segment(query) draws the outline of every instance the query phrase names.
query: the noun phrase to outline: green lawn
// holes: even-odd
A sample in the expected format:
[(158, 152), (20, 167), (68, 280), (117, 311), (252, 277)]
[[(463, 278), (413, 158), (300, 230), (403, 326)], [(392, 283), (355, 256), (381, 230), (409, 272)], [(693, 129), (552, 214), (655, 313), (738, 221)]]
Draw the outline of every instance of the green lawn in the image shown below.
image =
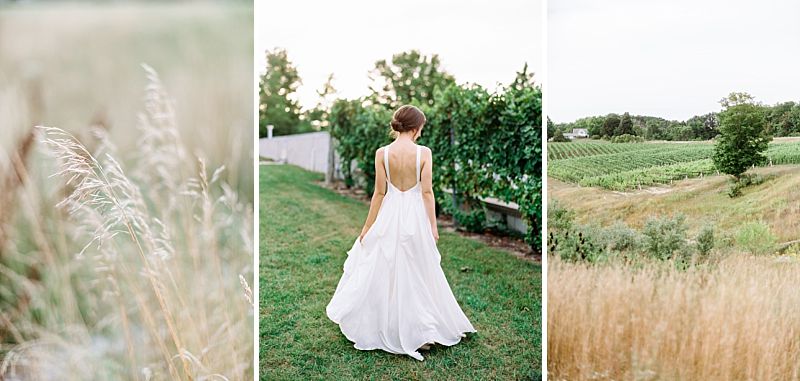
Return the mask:
[[(438, 346), (426, 354), (424, 362), (379, 351), (358, 351), (341, 333), (337, 325), (326, 318), (325, 309), (341, 275), (346, 253), (359, 233), (368, 210), (364, 203), (341, 196), (316, 184), (323, 176), (291, 166), (270, 165), (260, 167), (260, 372), (262, 380), (324, 379), (329, 380), (371, 379), (378, 380), (492, 380), (541, 379), (541, 267), (453, 233), (442, 233), (439, 245), (444, 271), (459, 303), (478, 331), (452, 347)], [(459, 270), (465, 267), (471, 270), (464, 272)]]

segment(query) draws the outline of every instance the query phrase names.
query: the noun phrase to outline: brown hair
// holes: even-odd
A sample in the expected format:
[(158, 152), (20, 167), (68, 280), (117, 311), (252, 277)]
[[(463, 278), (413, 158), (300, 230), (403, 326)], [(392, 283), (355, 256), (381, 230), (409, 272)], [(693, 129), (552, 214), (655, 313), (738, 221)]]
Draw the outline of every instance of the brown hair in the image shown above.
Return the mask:
[(409, 105), (404, 105), (397, 109), (394, 113), (390, 124), (392, 129), (397, 132), (400, 133), (416, 130), (423, 126), (427, 121), (423, 112), (415, 106)]

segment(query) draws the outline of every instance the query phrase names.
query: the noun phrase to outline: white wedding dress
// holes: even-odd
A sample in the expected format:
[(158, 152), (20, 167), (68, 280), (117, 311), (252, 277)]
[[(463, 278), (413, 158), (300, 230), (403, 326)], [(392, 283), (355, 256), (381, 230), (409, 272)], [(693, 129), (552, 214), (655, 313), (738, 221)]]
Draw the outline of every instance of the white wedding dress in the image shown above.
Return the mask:
[(416, 185), (402, 192), (392, 184), (389, 169), (389, 145), (384, 150), (384, 163), (387, 181), (387, 191), (375, 221), (361, 242), (356, 239), (344, 264), (344, 273), (326, 310), (329, 318), (340, 326), (342, 333), (360, 350), (381, 349), (394, 354), (406, 354), (421, 361), (424, 357), (416, 350), (426, 343), (437, 343), (449, 346), (457, 344), (466, 333), (476, 331), (459, 306), (451, 290), (440, 265), (441, 257), (436, 245), (423, 201), (420, 180), (420, 146), (416, 146)]

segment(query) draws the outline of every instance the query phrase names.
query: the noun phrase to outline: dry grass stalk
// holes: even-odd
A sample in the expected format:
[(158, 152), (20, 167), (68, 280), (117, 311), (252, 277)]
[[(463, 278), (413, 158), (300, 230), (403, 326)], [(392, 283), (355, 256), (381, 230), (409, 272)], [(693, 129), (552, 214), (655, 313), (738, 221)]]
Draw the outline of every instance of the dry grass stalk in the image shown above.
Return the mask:
[(800, 380), (800, 294), (796, 291), (800, 278), (800, 262), (732, 255), (713, 267), (679, 271), (666, 264), (651, 264), (638, 269), (619, 265), (597, 266), (567, 263), (551, 257), (548, 272), (548, 369), (551, 379), (558, 380), (746, 380)]
[(14, 210), (14, 203), (18, 189), (22, 187), (27, 176), (27, 159), (34, 146), (35, 138), (35, 131), (32, 127), (18, 142), (14, 151), (10, 154), (8, 167), (4, 169), (0, 181), (0, 257), (2, 257), (3, 249), (7, 240), (6, 227), (10, 220)]
[[(33, 218), (34, 212), (27, 213), (36, 233), (35, 249), (49, 252), (41, 284), (23, 281), (19, 287), (29, 290), (31, 305), (15, 316), (3, 314), (1, 320), (15, 336), (16, 345), (0, 345), (0, 377), (52, 378), (57, 373), (61, 379), (212, 379), (235, 380), (248, 379), (252, 363), (252, 304), (230, 296), (241, 293), (243, 274), (252, 275), (252, 207), (243, 204), (222, 176), (224, 165), (209, 175), (199, 152), (200, 169), (181, 159), (186, 151), (177, 129), (168, 97), (154, 70), (146, 68), (149, 82), (145, 111), (140, 125), (143, 135), (135, 162), (146, 170), (125, 172), (105, 128), (93, 128), (96, 145), (89, 149), (72, 135), (58, 128), (41, 127), (42, 141), (56, 161), (55, 178), (63, 179), (69, 191), (56, 206), (67, 213), (50, 213), (45, 221)], [(13, 251), (14, 260), (38, 257), (34, 254)], [(48, 199), (26, 194), (27, 204)], [(30, 210), (54, 208), (46, 205), (31, 205)], [(0, 264), (0, 271), (15, 273)], [(71, 298), (63, 295), (78, 295), (76, 304)], [(75, 363), (87, 364), (76, 369)]]

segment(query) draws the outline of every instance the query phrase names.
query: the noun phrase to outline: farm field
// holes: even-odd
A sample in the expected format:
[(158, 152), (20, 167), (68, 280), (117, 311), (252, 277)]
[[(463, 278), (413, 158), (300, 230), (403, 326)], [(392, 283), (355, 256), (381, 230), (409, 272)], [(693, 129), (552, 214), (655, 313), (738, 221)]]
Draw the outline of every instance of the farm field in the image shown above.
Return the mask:
[[(711, 142), (643, 143), (613, 143), (593, 141), (579, 142), (548, 143), (548, 176), (556, 179), (586, 187), (598, 187), (619, 191), (624, 191), (662, 184), (668, 184), (677, 180), (716, 174), (711, 158), (714, 148)], [(769, 165), (800, 164), (800, 143), (793, 139), (776, 139), (771, 144), (766, 154), (769, 160)]]
[[(593, 263), (553, 254), (548, 258), (548, 377), (555, 380), (676, 379), (765, 379), (800, 380), (800, 350), (793, 339), (800, 313), (795, 285), (800, 274), (800, 146), (796, 139), (776, 139), (767, 152), (774, 165), (748, 170), (765, 181), (745, 188), (738, 198), (728, 197), (729, 176), (716, 175), (709, 156), (714, 147), (707, 143), (638, 143), (616, 148), (605, 147), (619, 144), (589, 142), (558, 144), (551, 153), (548, 187), (549, 202), (571, 212), (583, 238), (604, 243), (604, 260)], [(655, 259), (649, 252), (654, 241), (664, 245), (671, 233), (680, 248), (670, 259)], [(696, 250), (699, 234), (709, 227), (713, 232), (713, 248), (703, 255)], [(681, 229), (667, 223), (658, 225), (664, 234), (652, 239), (652, 221), (667, 221), (677, 215), (685, 216)], [(655, 179), (639, 190), (639, 183), (624, 182), (629, 178)], [(689, 267), (681, 267), (675, 259), (683, 255), (691, 258)], [(755, 236), (743, 234), (753, 225), (763, 227)], [(550, 226), (551, 235), (565, 240), (565, 233)], [(758, 253), (751, 251), (752, 242), (766, 247)], [(587, 179), (607, 179), (608, 183), (589, 183)], [(551, 172), (561, 170), (563, 181)]]

